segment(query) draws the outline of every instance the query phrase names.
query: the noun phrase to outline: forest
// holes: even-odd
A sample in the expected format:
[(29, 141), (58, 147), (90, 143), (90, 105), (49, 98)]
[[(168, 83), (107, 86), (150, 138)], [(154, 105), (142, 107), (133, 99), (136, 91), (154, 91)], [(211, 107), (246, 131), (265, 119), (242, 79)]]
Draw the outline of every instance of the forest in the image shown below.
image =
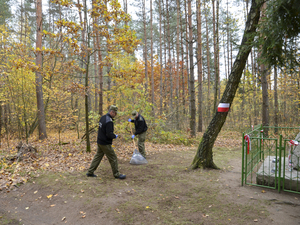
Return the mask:
[[(280, 128), (294, 128), (298, 133), (300, 102), (299, 44), (300, 22), (300, 0), (54, 0), (0, 0), (0, 220), (0, 224), (99, 224), (249, 224), (255, 222), (262, 224), (299, 224), (299, 193), (278, 193), (275, 187), (241, 185), (241, 174), (246, 173), (243, 165), (249, 166), (247, 159), (249, 152), (257, 158), (257, 168), (263, 162), (251, 148), (249, 135), (246, 153), (244, 132), (256, 131), (262, 140), (256, 139), (256, 146), (267, 146), (264, 150), (272, 157), (274, 152), (283, 150), (274, 138), (267, 142), (268, 132), (277, 135)], [(110, 161), (106, 154), (94, 174), (88, 172), (97, 148), (97, 135), (100, 117), (107, 114), (111, 105), (117, 106), (113, 126), (115, 135), (110, 152), (117, 156), (116, 164), (122, 174), (112, 177)], [(145, 144), (147, 165), (131, 165), (129, 161), (136, 147), (136, 140), (130, 123), (133, 110), (144, 117), (148, 127)], [(273, 153), (267, 145), (276, 142)], [(255, 170), (248, 170), (250, 175), (255, 174)]]
[[(94, 0), (90, 1), (54, 0), (45, 1), (21, 0), (15, 2), (8, 0), (1, 0), (0, 37), (0, 86), (0, 142), (9, 144), (10, 139), (26, 141), (35, 134), (40, 141), (47, 138), (50, 133), (57, 133), (60, 141), (62, 133), (72, 132), (86, 144), (86, 152), (90, 151), (91, 134), (95, 133), (100, 116), (106, 113), (109, 106), (113, 104), (118, 106), (120, 111), (115, 123), (118, 131), (122, 135), (125, 141), (130, 139), (130, 133), (126, 122), (132, 110), (138, 110), (146, 118), (149, 125), (149, 141), (158, 142), (174, 142), (186, 144), (200, 132), (207, 130), (215, 114), (227, 85), (231, 84), (230, 76), (233, 72), (235, 63), (239, 63), (237, 56), (244, 44), (250, 46), (243, 68), (234, 79), (238, 82), (231, 94), (230, 107), (227, 118), (219, 128), (237, 131), (243, 131), (259, 124), (279, 127), (297, 126), (299, 122), (300, 89), (298, 43), (299, 35), (299, 7), (294, 0), (257, 1), (197, 0), (146, 0), (140, 1)], [(253, 31), (250, 43), (241, 43), (241, 34), (247, 31), (246, 23), (250, 11), (254, 4), (259, 9), (257, 23)]]

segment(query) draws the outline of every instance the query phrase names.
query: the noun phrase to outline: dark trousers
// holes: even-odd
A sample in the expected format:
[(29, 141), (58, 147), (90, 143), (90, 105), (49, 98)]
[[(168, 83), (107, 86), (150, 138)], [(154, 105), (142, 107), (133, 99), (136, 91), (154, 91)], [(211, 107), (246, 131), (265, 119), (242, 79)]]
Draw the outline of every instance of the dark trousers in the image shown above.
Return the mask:
[(145, 157), (146, 159), (145, 145), (144, 143), (146, 138), (146, 131), (138, 135), (138, 145), (139, 151), (143, 157)]
[(118, 162), (117, 157), (111, 145), (102, 145), (98, 144), (97, 152), (93, 159), (89, 169), (88, 170), (88, 174), (93, 174), (99, 165), (104, 155), (105, 154), (108, 159), (112, 169), (113, 175), (115, 177), (119, 177), (120, 174), (118, 168)]

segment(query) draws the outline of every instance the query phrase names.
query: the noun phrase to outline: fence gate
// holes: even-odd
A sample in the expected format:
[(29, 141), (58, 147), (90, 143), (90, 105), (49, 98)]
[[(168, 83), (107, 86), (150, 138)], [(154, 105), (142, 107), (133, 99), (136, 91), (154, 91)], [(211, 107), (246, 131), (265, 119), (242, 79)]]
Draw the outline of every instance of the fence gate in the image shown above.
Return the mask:
[(297, 140), (300, 136), (299, 128), (262, 127), (260, 124), (247, 133), (243, 133), (242, 164), (242, 184), (259, 186), (274, 189), (283, 190), (300, 194), (300, 177), (299, 156), (295, 150), (300, 140)]

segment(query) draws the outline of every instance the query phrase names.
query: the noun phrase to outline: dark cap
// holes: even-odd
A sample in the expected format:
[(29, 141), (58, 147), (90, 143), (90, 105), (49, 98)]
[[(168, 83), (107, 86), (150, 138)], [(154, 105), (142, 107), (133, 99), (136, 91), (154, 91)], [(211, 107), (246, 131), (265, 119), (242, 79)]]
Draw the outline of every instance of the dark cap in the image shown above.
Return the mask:
[(134, 118), (137, 114), (137, 111), (135, 110), (133, 111), (132, 112), (132, 116), (134, 116)]
[(114, 105), (112, 105), (109, 107), (109, 111), (110, 110), (117, 112), (118, 111), (118, 107)]

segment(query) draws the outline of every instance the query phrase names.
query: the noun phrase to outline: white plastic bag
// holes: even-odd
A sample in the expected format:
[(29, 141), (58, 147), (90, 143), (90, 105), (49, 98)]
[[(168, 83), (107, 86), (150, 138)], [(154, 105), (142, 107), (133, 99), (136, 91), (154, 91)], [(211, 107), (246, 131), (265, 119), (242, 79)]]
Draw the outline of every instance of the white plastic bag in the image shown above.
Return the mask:
[(135, 149), (133, 153), (132, 157), (130, 161), (130, 164), (139, 165), (143, 164), (147, 164), (148, 163), (146, 159), (140, 154), (140, 152)]

